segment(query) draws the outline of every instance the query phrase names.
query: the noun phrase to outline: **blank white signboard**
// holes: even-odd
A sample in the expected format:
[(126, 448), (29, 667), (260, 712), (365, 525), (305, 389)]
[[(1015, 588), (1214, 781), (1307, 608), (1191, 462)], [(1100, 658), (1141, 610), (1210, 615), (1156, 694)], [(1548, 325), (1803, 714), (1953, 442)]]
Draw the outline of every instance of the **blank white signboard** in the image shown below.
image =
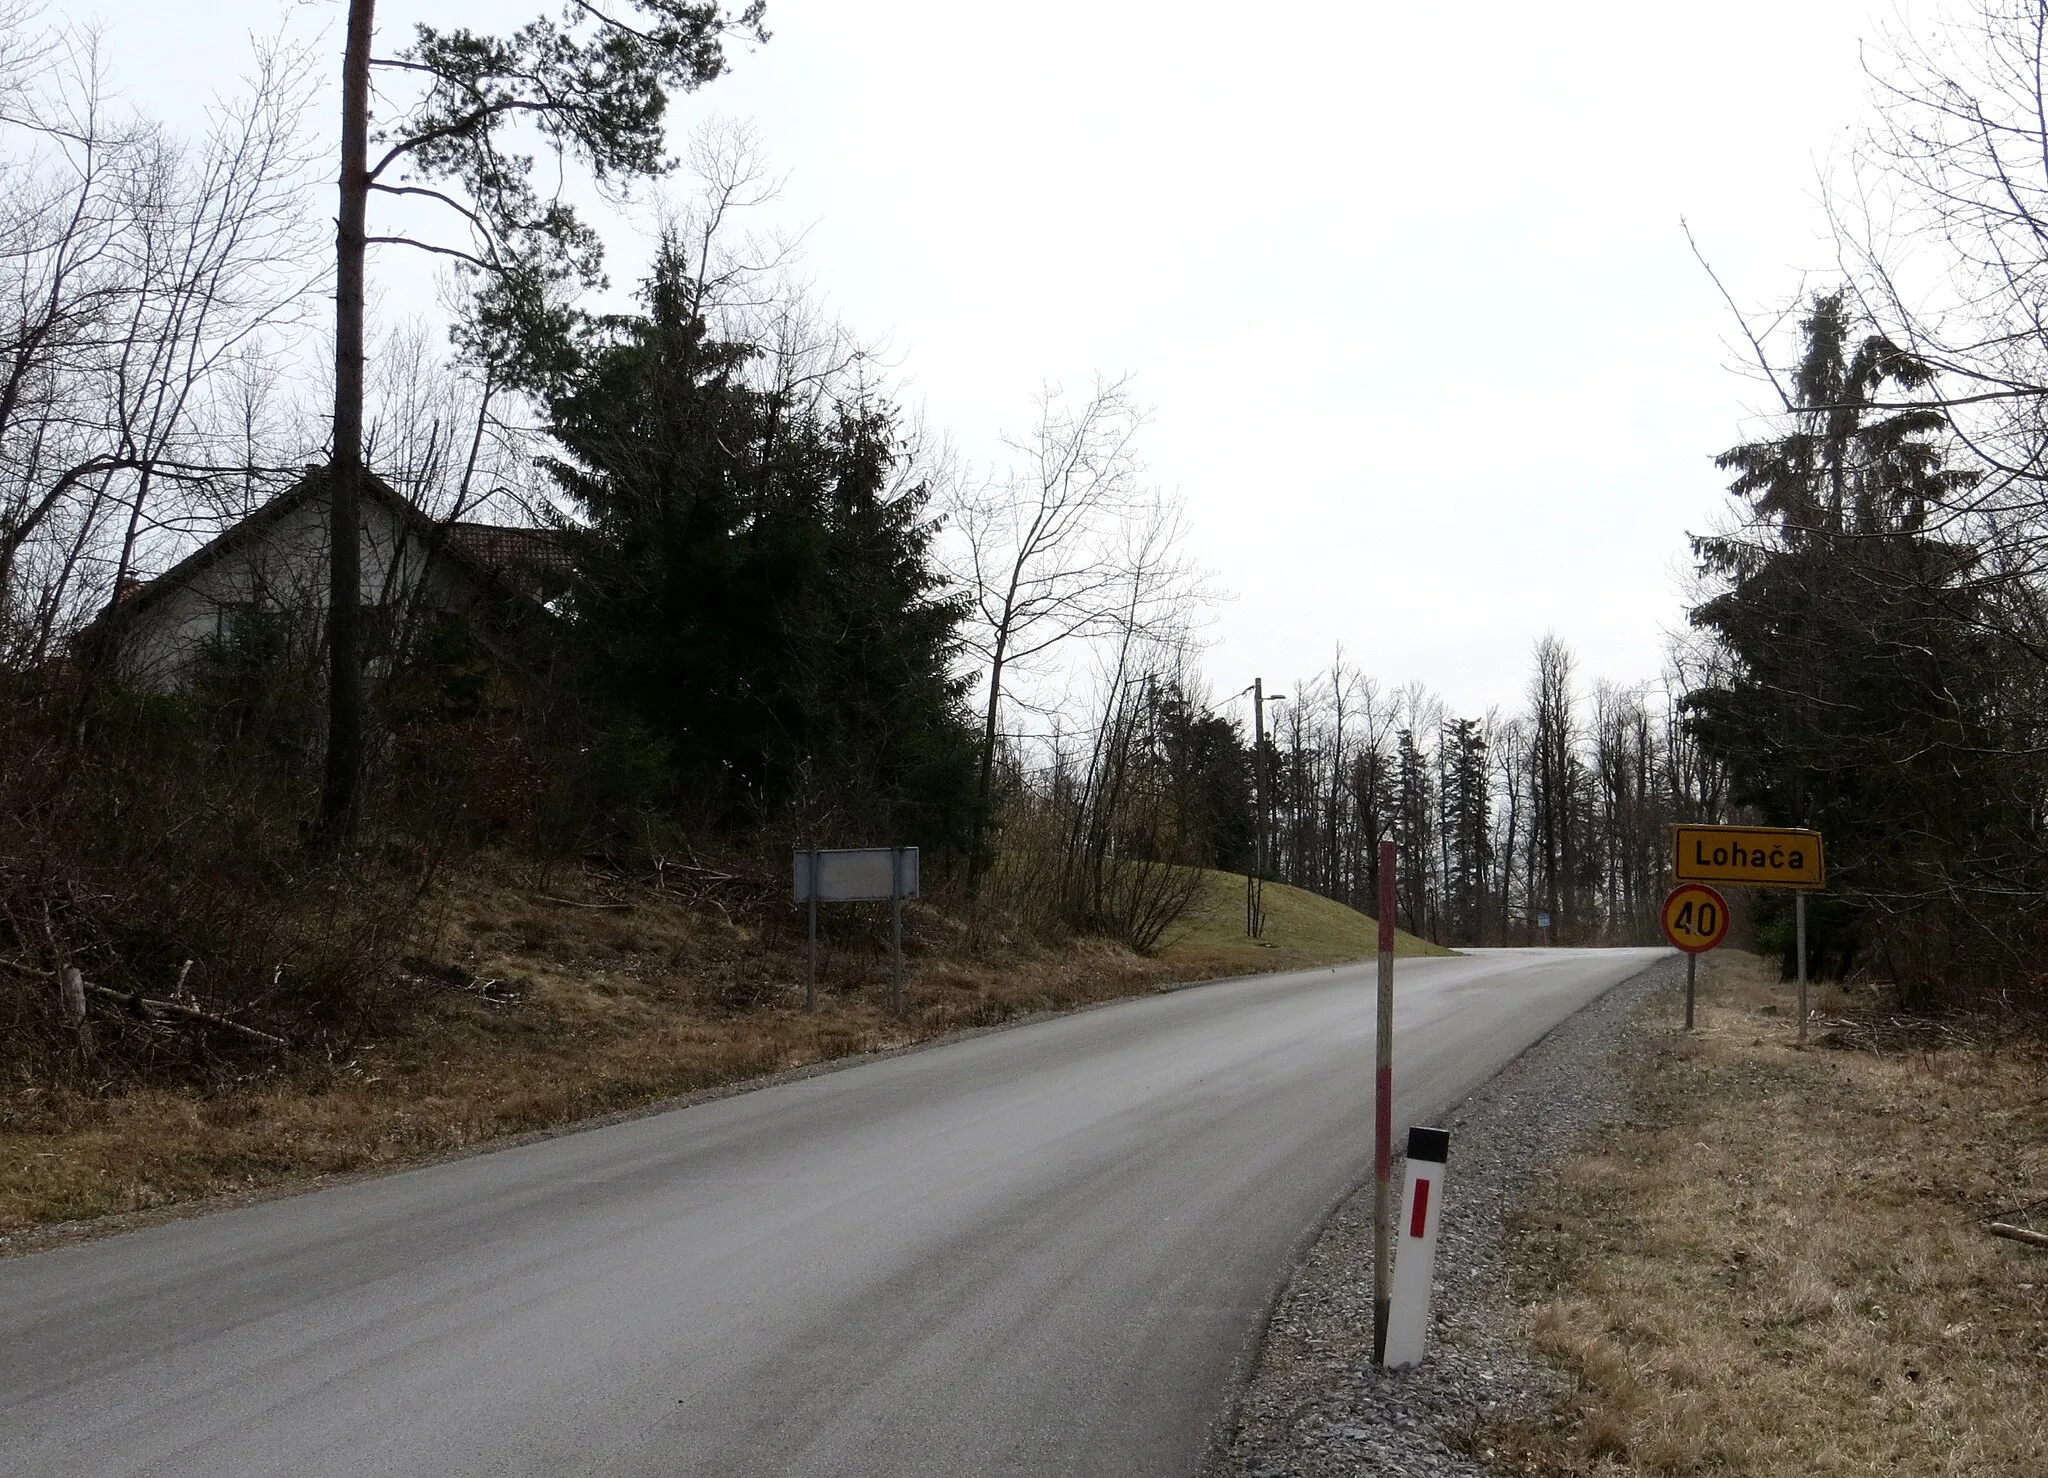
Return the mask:
[(811, 900), (811, 859), (816, 858), (818, 902), (886, 901), (898, 896), (891, 882), (896, 856), (901, 858), (902, 897), (919, 897), (919, 853), (916, 847), (897, 849), (879, 847), (795, 852), (794, 859), (795, 898), (799, 903)]

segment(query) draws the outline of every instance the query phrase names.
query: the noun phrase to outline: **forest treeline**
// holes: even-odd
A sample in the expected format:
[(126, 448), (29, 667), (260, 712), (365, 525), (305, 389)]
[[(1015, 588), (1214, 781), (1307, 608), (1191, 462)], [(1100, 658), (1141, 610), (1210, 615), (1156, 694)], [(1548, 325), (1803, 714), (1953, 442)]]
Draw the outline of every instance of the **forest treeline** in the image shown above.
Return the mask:
[[(587, 308), (595, 241), (514, 193), (460, 240), (453, 331), (365, 320), (359, 426), (364, 468), (444, 537), (476, 524), (531, 528), (549, 547), (545, 610), (511, 626), (452, 622), (416, 588), (391, 588), (354, 610), (353, 695), (334, 684), (337, 623), (316, 579), (237, 603), (177, 673), (143, 672), (124, 657), (126, 604), (184, 557), (308, 486), (340, 504), (347, 387), (313, 372), (350, 334), (323, 317), (334, 280), (304, 204), (328, 162), (306, 140), (320, 57), (259, 51), (247, 89), (194, 140), (121, 110), (93, 35), (5, 20), (8, 359), (0, 399), (0, 665), (9, 760), (0, 788), (0, 951), (24, 979), (75, 967), (109, 989), (179, 989), (275, 1019), (321, 1020), (370, 997), (434, 880), (468, 847), (510, 849), (541, 869), (585, 858), (654, 876), (699, 852), (752, 857), (769, 879), (791, 846), (913, 841), (989, 934), (1092, 932), (1150, 951), (1184, 918), (1201, 867), (1260, 872), (1365, 906), (1380, 834), (1400, 843), (1404, 923), (1449, 943), (1550, 940), (1643, 939), (1663, 819), (1712, 804), (1666, 701), (1632, 689), (1577, 690), (1567, 652), (1544, 643), (1528, 714), (1452, 720), (1417, 688), (1383, 689), (1341, 663), (1279, 708), (1265, 749), (1199, 671), (1207, 577), (1186, 559), (1181, 511), (1143, 473), (1144, 409), (1127, 379), (1044, 391), (998, 466), (970, 469), (895, 399), (861, 342), (788, 281), (789, 250), (750, 226), (770, 176), (744, 128), (700, 129), (629, 311)], [(478, 190), (508, 144), (492, 119), (448, 116), (450, 91), (495, 63), (422, 29), (398, 59), (428, 78), (392, 144), (452, 127), (463, 145), (422, 165), (435, 190)], [(699, 6), (680, 72), (634, 54), (613, 83), (691, 90), (724, 67), (711, 45), (760, 21)], [(337, 741), (357, 746), (342, 848), (332, 832)], [(52, 1037), (49, 998), (26, 992), (14, 1020)], [(590, 135), (583, 153), (631, 164), (632, 138)], [(359, 703), (352, 736), (335, 737), (339, 702)]]
[[(1695, 818), (1818, 828), (1826, 837), (1830, 883), (1810, 909), (1816, 972), (1883, 983), (1907, 1010), (1970, 1008), (2037, 1014), (2048, 1006), (2042, 959), (2048, 900), (2048, 496), (2048, 341), (2037, 303), (2048, 260), (2048, 2), (1975, 0), (1938, 25), (1880, 33), (1868, 51), (1876, 113), (1834, 167), (1826, 208), (1837, 246), (1834, 280), (1737, 320), (1762, 403), (1743, 436), (1715, 459), (1730, 479), (1728, 513), (1692, 539), (1695, 573), (1687, 623), (1654, 690), (1602, 688), (1572, 703), (1567, 663), (1545, 644), (1523, 714), (1450, 723), (1339, 717), (1343, 675), (1333, 672), (1281, 731), (1279, 868), (1307, 884), (1356, 899), (1370, 861), (1346, 828), (1392, 775), (1391, 831), (1423, 842), (1404, 848), (1403, 922), (1450, 937), (1514, 937), (1540, 907), (1576, 937), (1646, 938), (1643, 904), (1663, 887), (1664, 823)], [(1789, 895), (1760, 892), (1752, 901), (1758, 941), (1792, 959)], [(1341, 731), (1392, 727), (1391, 755), (1345, 764)], [(1485, 793), (1483, 756), (1491, 760), (1492, 808), (1463, 802)]]
[(1446, 944), (1648, 944), (1659, 940), (1658, 907), (1669, 885), (1671, 824), (1725, 819), (1721, 772), (1693, 743), (1669, 685), (1583, 684), (1568, 647), (1548, 636), (1536, 644), (1525, 702), (1517, 711), (1459, 718), (1419, 684), (1389, 689), (1338, 660), (1327, 672), (1300, 683), (1278, 713), (1265, 762), (1272, 777), (1273, 876), (1370, 910), (1380, 886), (1375, 839), (1389, 836), (1397, 843), (1396, 899), (1402, 928)]

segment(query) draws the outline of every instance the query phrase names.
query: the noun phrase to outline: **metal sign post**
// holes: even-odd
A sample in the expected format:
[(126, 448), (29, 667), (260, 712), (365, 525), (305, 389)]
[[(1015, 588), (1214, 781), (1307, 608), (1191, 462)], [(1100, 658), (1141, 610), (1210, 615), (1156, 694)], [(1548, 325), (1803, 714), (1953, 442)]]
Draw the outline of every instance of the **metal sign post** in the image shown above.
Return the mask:
[(818, 902), (890, 901), (892, 908), (891, 1010), (900, 1013), (903, 1007), (902, 906), (905, 899), (920, 896), (919, 848), (914, 846), (841, 849), (807, 849), (794, 853), (794, 899), (810, 904), (811, 962), (806, 1005), (815, 1006), (815, 963), (816, 909)]
[(1391, 1126), (1393, 1107), (1392, 1068), (1395, 883), (1397, 852), (1393, 840), (1383, 840), (1379, 846), (1379, 897), (1375, 1101), (1374, 1297), (1373, 1356), (1375, 1365), (1385, 1365), (1391, 1297)]
[[(799, 892), (800, 897), (807, 891), (808, 915), (808, 936), (806, 990), (806, 1011), (814, 1013), (816, 1008), (818, 898), (816, 887)], [(812, 848), (808, 855), (808, 876), (815, 879), (818, 869), (818, 849)]]
[(891, 863), (892, 951), (891, 1010), (901, 1016), (903, 1005), (902, 916), (904, 864), (904, 848), (893, 848)]
[(1803, 890), (1795, 894), (1797, 976), (1798, 1042), (1805, 1043), (1808, 1033), (1807, 949), (1806, 942), (1806, 894)]

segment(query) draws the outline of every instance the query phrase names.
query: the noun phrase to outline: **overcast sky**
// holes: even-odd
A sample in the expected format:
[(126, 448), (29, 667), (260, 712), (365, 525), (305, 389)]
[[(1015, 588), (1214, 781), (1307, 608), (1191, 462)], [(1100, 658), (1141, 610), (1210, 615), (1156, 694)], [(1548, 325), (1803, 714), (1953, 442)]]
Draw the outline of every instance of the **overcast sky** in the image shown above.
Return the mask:
[[(1756, 388), (1731, 370), (1730, 319), (1681, 234), (1683, 215), (1738, 299), (1779, 300), (1832, 260), (1816, 204), (1818, 173), (1869, 113), (1858, 47), (1898, 12), (1871, 0), (1723, 0), (1712, 6), (1343, 1), (1261, 9), (1170, 0), (1045, 0), (1007, 7), (946, 0), (770, 0), (771, 43), (678, 110), (683, 126), (711, 112), (752, 121), (787, 183), (776, 211), (784, 225), (807, 226), (806, 274), (852, 328), (890, 344), (912, 399), (976, 461), (999, 457), (999, 432), (1028, 425), (1037, 386), (1129, 372), (1156, 416), (1142, 443), (1154, 476), (1189, 504), (1196, 555), (1227, 591), (1205, 666), (1222, 694), (1261, 674), (1276, 688), (1327, 663), (1333, 648), (1393, 684), (1420, 677), (1462, 713), (1519, 702), (1533, 640), (1552, 630), (1578, 651), (1586, 677), (1653, 678), (1680, 611), (1685, 542), (1726, 500), (1709, 457), (1737, 437)], [(210, 93), (232, 85), (251, 30), (324, 38), (338, 65), (341, 0), (100, 1), (54, 12), (108, 23), (116, 78), (143, 108), (184, 122)], [(421, 19), (508, 28), (537, 7), (535, 0), (383, 0), (384, 35)]]

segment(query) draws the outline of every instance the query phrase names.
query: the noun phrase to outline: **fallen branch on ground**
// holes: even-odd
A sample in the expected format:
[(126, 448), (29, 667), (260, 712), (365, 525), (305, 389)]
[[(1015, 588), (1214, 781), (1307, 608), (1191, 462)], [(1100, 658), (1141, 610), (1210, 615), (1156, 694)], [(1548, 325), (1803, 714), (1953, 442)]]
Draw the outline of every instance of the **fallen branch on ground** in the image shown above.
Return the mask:
[(2048, 1250), (2048, 1233), (2041, 1232), (2004, 1223), (1989, 1223), (1986, 1229), (1990, 1234)]
[[(288, 1048), (291, 1044), (287, 1039), (246, 1025), (182, 1001), (156, 999), (80, 980), (85, 991), (150, 1012), (161, 1012), (223, 1028), (269, 1045)], [(0, 963), (29, 978), (48, 979), (50, 972), (0, 956)], [(180, 991), (191, 962), (187, 961), (179, 977)]]
[(149, 1012), (167, 1013), (226, 1029), (266, 1044), (281, 1047), (291, 1046), (287, 1039), (231, 1020), (223, 1016), (178, 1002), (144, 997), (88, 982), (86, 989), (102, 997), (139, 1007)]

